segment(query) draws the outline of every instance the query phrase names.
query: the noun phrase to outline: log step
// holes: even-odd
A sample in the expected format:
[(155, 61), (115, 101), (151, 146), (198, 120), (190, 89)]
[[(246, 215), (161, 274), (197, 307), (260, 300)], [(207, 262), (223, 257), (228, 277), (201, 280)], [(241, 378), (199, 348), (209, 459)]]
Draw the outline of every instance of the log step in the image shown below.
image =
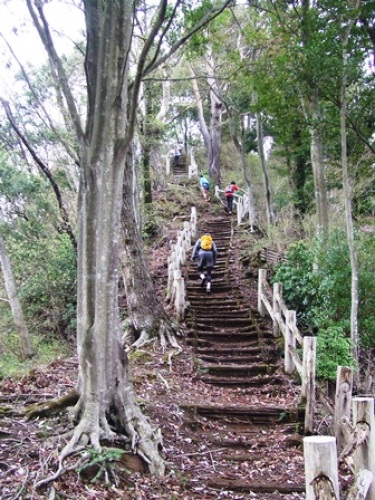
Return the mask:
[(305, 413), (304, 407), (263, 406), (239, 406), (217, 405), (189, 404), (184, 404), (179, 406), (186, 411), (188, 411), (195, 415), (199, 415), (206, 418), (215, 419), (227, 419), (225, 420), (235, 419), (237, 423), (265, 424), (268, 425), (274, 424), (299, 423), (303, 421)]
[(284, 383), (280, 377), (274, 376), (245, 377), (235, 377), (231, 378), (206, 375), (203, 375), (198, 378), (203, 382), (208, 384), (215, 385), (224, 387), (226, 386), (239, 387), (262, 386), (271, 384), (276, 385), (281, 385)]
[(243, 492), (264, 493), (269, 493), (278, 492), (283, 494), (304, 493), (306, 488), (305, 484), (297, 483), (273, 482), (275, 481), (250, 482), (238, 480), (216, 478), (213, 480), (208, 480), (207, 486), (214, 489), (223, 490), (227, 490)]

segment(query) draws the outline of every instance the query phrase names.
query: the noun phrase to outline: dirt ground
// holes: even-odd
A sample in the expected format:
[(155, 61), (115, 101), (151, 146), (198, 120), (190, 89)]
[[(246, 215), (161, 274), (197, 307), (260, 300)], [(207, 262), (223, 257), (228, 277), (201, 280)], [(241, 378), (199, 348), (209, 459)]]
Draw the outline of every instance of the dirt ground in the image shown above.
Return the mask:
[[(257, 494), (249, 492), (218, 490), (204, 486), (204, 480), (215, 466), (212, 456), (212, 450), (203, 441), (194, 443), (181, 405), (193, 401), (202, 403), (208, 398), (212, 401), (224, 402), (222, 388), (201, 383), (195, 374), (193, 349), (181, 337), (182, 353), (168, 364), (168, 353), (162, 352), (159, 346), (151, 345), (141, 350), (131, 361), (133, 379), (139, 405), (155, 425), (160, 426), (163, 437), (163, 456), (166, 463), (166, 475), (162, 478), (156, 478), (142, 471), (142, 464), (137, 460), (124, 464), (108, 459), (106, 470), (92, 457), (92, 467), (78, 470), (79, 456), (71, 456), (65, 463), (66, 471), (62, 476), (39, 489), (35, 488), (36, 483), (56, 471), (58, 454), (68, 439), (67, 432), (72, 429), (66, 410), (49, 417), (27, 421), (22, 414), (26, 405), (62, 396), (75, 387), (77, 373), (77, 360), (75, 356), (64, 360), (57, 360), (49, 366), (41, 367), (22, 378), (4, 379), (0, 384), (0, 499), (81, 499), (190, 500), (263, 498), (264, 499), (289, 499), (304, 498), (304, 494)], [(150, 250), (150, 259), (153, 263), (153, 274), (160, 298), (165, 287), (166, 267), (165, 247), (161, 245), (156, 249)], [(285, 474), (289, 474), (297, 482), (304, 478), (294, 477), (302, 471), (303, 453), (300, 449), (298, 464), (286, 461), (283, 465)], [(256, 303), (256, 285), (250, 281), (242, 283), (250, 301)], [(240, 479), (242, 474), (241, 466), (234, 464), (230, 474), (233, 480)], [(210, 432), (209, 425), (202, 419), (200, 424), (202, 432)], [(329, 426), (329, 417), (323, 417), (321, 426)], [(277, 464), (278, 456), (270, 457), (270, 463)], [(295, 389), (291, 387), (291, 397), (295, 398)], [(236, 396), (235, 389), (231, 395), (231, 403)], [(345, 482), (346, 478), (344, 470), (341, 480)], [(283, 438), (275, 435), (274, 440)]]

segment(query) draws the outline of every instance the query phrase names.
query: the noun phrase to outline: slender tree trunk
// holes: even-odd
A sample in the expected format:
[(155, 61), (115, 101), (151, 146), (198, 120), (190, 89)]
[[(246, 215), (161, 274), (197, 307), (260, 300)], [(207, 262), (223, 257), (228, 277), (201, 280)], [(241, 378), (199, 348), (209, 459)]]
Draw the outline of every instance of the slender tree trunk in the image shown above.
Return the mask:
[[(355, 246), (355, 242), (352, 211), (352, 198), (351, 179), (348, 170), (347, 141), (346, 137), (347, 133), (346, 121), (347, 107), (347, 102), (346, 91), (348, 76), (347, 70), (348, 56), (347, 49), (348, 39), (355, 21), (353, 18), (347, 25), (342, 43), (343, 47), (342, 51), (343, 71), (341, 82), (340, 97), (340, 124), (341, 146), (341, 157), (344, 197), (345, 197), (345, 209), (346, 219), (347, 237), (351, 266), (351, 303), (350, 326), (352, 345), (352, 353), (358, 367), (358, 349), (359, 345), (358, 322), (359, 289), (358, 278), (358, 269), (357, 254)], [(359, 8), (359, 1), (355, 0), (355, 9)]]
[(264, 182), (265, 188), (265, 196), (267, 211), (267, 223), (272, 224), (274, 220), (274, 215), (272, 205), (272, 197), (270, 187), (269, 175), (264, 152), (264, 146), (263, 144), (264, 140), (262, 122), (261, 117), (258, 112), (256, 115), (256, 128), (257, 132), (258, 152), (261, 168), (263, 175)]
[(18, 296), (16, 283), (14, 278), (10, 261), (3, 237), (0, 231), (0, 260), (4, 282), (10, 305), (14, 322), (20, 339), (21, 353), (22, 359), (27, 359), (32, 357), (35, 353), (31, 343), (29, 332), (25, 320), (20, 301)]
[(317, 217), (317, 237), (323, 241), (327, 239), (329, 231), (328, 202), (324, 160), (323, 149), (323, 140), (319, 130), (320, 124), (319, 99), (315, 92), (310, 98), (306, 97), (302, 97), (302, 101), (306, 117), (311, 123), (309, 127), (310, 137), (310, 155), (314, 181), (315, 197), (315, 201)]
[(198, 119), (201, 132), (206, 151), (207, 158), (212, 158), (211, 145), (210, 134), (204, 115), (203, 104), (199, 88), (198, 82), (196, 78), (192, 68), (191, 69), (192, 81), (194, 94), (197, 108)]
[(209, 92), (210, 98), (210, 126), (209, 130), (210, 134), (210, 154), (207, 160), (207, 166), (209, 175), (213, 180), (216, 185), (221, 185), (221, 168), (220, 164), (221, 148), (221, 137), (222, 119), (221, 121), (223, 105), (220, 94), (220, 90), (215, 73), (215, 61), (213, 57), (211, 48), (208, 49), (208, 58), (207, 67), (209, 75), (208, 82), (210, 90)]
[(241, 123), (241, 144), (238, 141), (232, 133), (232, 138), (237, 148), (240, 153), (244, 178), (246, 182), (247, 186), (248, 202), (249, 224), (252, 231), (257, 217), (255, 204), (253, 190), (253, 186), (250, 166), (248, 156), (245, 151), (243, 146), (244, 142), (245, 126), (245, 122), (246, 118), (242, 116)]
[[(317, 219), (317, 237), (324, 242), (327, 239), (329, 230), (328, 205), (327, 192), (323, 151), (323, 139), (320, 132), (321, 118), (319, 98), (318, 93), (316, 89), (312, 89), (309, 95), (302, 93), (301, 100), (307, 122), (309, 123), (310, 143), (310, 155), (314, 180), (315, 200)], [(301, 5), (301, 34), (303, 48), (307, 47), (311, 37), (309, 20), (310, 0), (302, 0)]]

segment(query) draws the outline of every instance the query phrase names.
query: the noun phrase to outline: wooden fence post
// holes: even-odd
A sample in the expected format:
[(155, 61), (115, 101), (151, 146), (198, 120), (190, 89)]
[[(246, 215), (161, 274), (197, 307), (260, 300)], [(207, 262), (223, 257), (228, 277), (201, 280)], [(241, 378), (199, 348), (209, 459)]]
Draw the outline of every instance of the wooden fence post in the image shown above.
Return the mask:
[(335, 399), (335, 410), (334, 427), (337, 444), (337, 451), (340, 453), (345, 443), (345, 437), (343, 433), (341, 421), (345, 417), (349, 423), (351, 420), (352, 397), (353, 383), (353, 368), (346, 366), (338, 366), (337, 369), (336, 390)]
[(240, 226), (242, 221), (244, 210), (244, 206), (242, 197), (238, 196), (240, 197), (237, 197), (237, 222), (238, 226)]
[(267, 274), (267, 270), (265, 269), (259, 269), (258, 278), (258, 310), (261, 316), (261, 317), (265, 317), (266, 313), (266, 309), (264, 305), (262, 300), (263, 290), (263, 284), (266, 280)]
[(375, 500), (375, 433), (374, 402), (374, 398), (366, 397), (353, 397), (353, 426), (356, 427), (359, 423), (368, 425), (369, 433), (366, 440), (356, 447), (354, 458), (355, 464), (355, 471), (357, 475), (361, 470), (366, 469), (372, 473), (372, 481), (367, 493), (366, 500)]
[(191, 234), (193, 239), (195, 239), (197, 236), (197, 215), (196, 208), (194, 207), (192, 207), (191, 212), (191, 216), (190, 220), (191, 224)]
[(273, 288), (273, 314), (274, 318), (273, 319), (273, 333), (274, 337), (278, 337), (280, 334), (280, 329), (278, 321), (279, 318), (280, 320), (281, 311), (280, 304), (280, 300), (279, 300), (282, 296), (282, 287), (281, 283), (274, 283)]
[(185, 289), (184, 280), (181, 275), (181, 270), (174, 270), (174, 282), (175, 298), (175, 302), (176, 318), (178, 323), (181, 323), (183, 321), (185, 312)]
[(319, 499), (330, 500), (339, 500), (338, 470), (336, 444), (336, 437), (326, 436), (312, 436), (303, 438), (304, 448), (305, 471), (306, 489), (306, 500), (315, 500)]
[(188, 221), (184, 221), (184, 240), (185, 254), (189, 251), (191, 247), (192, 239), (191, 223)]
[(312, 432), (313, 430), (315, 403), (315, 383), (316, 361), (316, 337), (303, 337), (303, 357), (302, 380), (301, 394), (303, 398), (305, 398), (306, 403), (305, 410), (305, 433)]
[(285, 337), (285, 350), (284, 365), (285, 373), (292, 374), (295, 370), (295, 364), (289, 348), (290, 345), (295, 352), (296, 346), (296, 338), (289, 325), (296, 325), (296, 311), (287, 310), (286, 314)]

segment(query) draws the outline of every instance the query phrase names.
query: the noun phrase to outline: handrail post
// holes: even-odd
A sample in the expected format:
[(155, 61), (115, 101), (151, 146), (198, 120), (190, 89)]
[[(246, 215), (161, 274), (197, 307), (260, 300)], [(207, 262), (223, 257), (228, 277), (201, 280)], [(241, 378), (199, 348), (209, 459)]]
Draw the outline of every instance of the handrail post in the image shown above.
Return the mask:
[(353, 427), (355, 428), (359, 423), (368, 425), (369, 430), (369, 434), (364, 442), (357, 446), (354, 457), (354, 462), (356, 475), (363, 469), (369, 470), (372, 474), (372, 481), (367, 493), (366, 499), (371, 500), (375, 500), (375, 434), (374, 403), (374, 398), (366, 397), (353, 397)]
[(259, 269), (258, 276), (258, 310), (261, 317), (265, 317), (266, 313), (266, 309), (263, 302), (262, 298), (263, 294), (263, 285), (266, 280), (267, 274), (267, 270), (265, 269)]
[(305, 433), (312, 432), (313, 430), (315, 403), (315, 383), (316, 361), (316, 337), (303, 337), (303, 360), (302, 379), (301, 396), (306, 400), (305, 413)]
[(280, 334), (280, 329), (278, 321), (279, 316), (280, 318), (281, 311), (280, 304), (280, 300), (279, 300), (282, 296), (282, 287), (281, 283), (274, 283), (273, 288), (273, 317), (274, 315), (273, 322), (273, 333), (274, 337), (278, 337)]
[(323, 498), (326, 500), (335, 500), (339, 499), (338, 467), (337, 459), (336, 442), (334, 437), (328, 436), (310, 436), (303, 439), (305, 466), (306, 500), (315, 500), (318, 498)]
[(181, 275), (181, 270), (174, 270), (174, 282), (175, 298), (175, 302), (176, 318), (178, 323), (181, 323), (183, 321), (185, 312), (185, 294), (184, 279)]
[(353, 368), (346, 366), (338, 366), (337, 369), (336, 388), (335, 399), (335, 408), (334, 427), (338, 450), (340, 453), (344, 445), (344, 437), (341, 423), (342, 419), (346, 417), (346, 418), (349, 423), (351, 419), (352, 401), (352, 395), (354, 376)]
[(284, 365), (285, 373), (292, 374), (295, 370), (295, 364), (292, 356), (290, 352), (289, 347), (290, 345), (295, 351), (296, 345), (296, 338), (291, 330), (290, 325), (296, 325), (296, 311), (287, 310), (286, 314), (285, 335), (285, 350)]

